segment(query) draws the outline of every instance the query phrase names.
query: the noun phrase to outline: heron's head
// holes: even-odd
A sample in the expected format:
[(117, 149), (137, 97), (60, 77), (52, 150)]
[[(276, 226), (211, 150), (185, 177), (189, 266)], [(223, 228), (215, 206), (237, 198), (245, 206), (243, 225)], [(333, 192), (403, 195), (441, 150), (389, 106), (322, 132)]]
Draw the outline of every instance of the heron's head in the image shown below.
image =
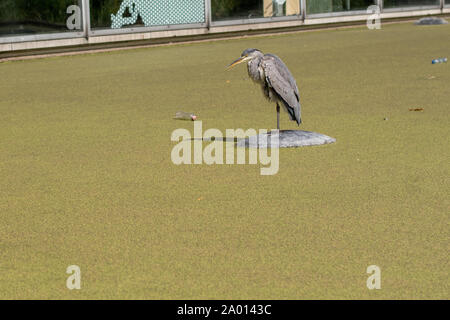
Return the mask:
[(256, 49), (247, 49), (243, 51), (240, 57), (231, 63), (228, 67), (228, 69), (230, 69), (239, 64), (245, 62), (260, 58), (264, 55), (263, 54), (260, 50)]

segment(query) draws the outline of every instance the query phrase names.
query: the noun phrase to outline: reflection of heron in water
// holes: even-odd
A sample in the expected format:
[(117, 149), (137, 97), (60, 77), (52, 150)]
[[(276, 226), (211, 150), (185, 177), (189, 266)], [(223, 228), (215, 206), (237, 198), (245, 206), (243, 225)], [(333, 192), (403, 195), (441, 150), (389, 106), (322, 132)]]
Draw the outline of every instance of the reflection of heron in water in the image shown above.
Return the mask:
[(280, 108), (279, 104), (281, 104), (289, 115), (292, 121), (296, 121), (299, 126), (301, 122), (301, 117), (300, 98), (298, 88), (295, 79), (281, 59), (274, 55), (270, 54), (264, 54), (257, 49), (246, 49), (239, 58), (227, 67), (231, 68), (236, 65), (244, 62), (248, 62), (248, 73), (251, 79), (261, 85), (263, 90), (263, 94), (271, 101), (276, 101), (277, 119), (277, 129), (280, 129), (279, 121), (280, 113)]

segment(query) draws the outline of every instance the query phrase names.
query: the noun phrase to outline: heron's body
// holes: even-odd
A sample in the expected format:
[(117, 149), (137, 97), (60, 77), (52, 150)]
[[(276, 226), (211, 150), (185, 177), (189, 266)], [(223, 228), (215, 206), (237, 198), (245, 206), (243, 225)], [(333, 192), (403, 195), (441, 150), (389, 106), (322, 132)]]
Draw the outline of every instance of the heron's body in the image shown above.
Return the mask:
[(232, 66), (243, 61), (248, 61), (247, 65), (249, 77), (255, 82), (261, 85), (264, 96), (269, 100), (277, 103), (277, 126), (279, 130), (279, 104), (281, 104), (289, 115), (292, 121), (296, 121), (299, 126), (301, 122), (301, 112), (299, 91), (295, 80), (291, 73), (282, 60), (275, 55), (271, 54), (264, 54), (260, 51), (256, 49), (247, 49), (242, 53), (241, 57), (232, 64)]

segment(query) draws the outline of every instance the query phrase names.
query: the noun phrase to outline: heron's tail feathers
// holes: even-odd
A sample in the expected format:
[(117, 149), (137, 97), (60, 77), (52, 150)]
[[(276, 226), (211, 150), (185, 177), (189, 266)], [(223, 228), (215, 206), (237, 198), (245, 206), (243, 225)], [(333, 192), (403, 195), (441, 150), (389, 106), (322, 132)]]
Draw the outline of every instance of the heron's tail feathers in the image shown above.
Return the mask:
[(283, 103), (289, 115), (291, 120), (296, 122), (298, 125), (298, 127), (301, 123), (300, 105), (299, 104), (294, 108), (290, 107), (284, 100)]

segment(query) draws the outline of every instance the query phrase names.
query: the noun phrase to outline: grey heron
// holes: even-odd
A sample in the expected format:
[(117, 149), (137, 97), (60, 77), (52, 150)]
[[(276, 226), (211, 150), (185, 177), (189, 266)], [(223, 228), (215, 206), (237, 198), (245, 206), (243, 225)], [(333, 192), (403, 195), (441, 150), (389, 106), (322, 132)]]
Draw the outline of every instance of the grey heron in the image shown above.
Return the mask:
[(289, 114), (291, 121), (296, 121), (299, 126), (301, 122), (301, 117), (300, 96), (296, 81), (289, 70), (281, 59), (275, 55), (271, 54), (263, 54), (259, 49), (245, 49), (240, 57), (228, 66), (228, 70), (240, 63), (247, 62), (248, 72), (249, 77), (255, 82), (260, 84), (262, 88), (264, 96), (270, 101), (276, 102), (277, 120), (277, 129), (280, 129), (279, 120), (280, 122), (280, 103)]

